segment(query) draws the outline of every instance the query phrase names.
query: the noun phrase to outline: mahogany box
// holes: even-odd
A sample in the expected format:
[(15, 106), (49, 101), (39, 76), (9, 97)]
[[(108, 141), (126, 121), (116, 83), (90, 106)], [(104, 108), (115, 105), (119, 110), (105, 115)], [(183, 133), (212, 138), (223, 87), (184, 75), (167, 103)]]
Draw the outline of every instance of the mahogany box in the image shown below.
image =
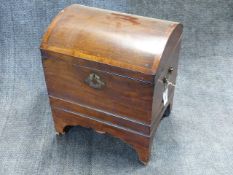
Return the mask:
[(172, 108), (175, 84), (177, 75), (178, 57), (180, 48), (182, 32), (182, 24), (178, 23), (105, 10), (74, 4), (61, 11), (53, 20), (45, 33), (40, 47), (45, 77), (55, 128), (57, 133), (62, 134), (66, 132), (68, 127), (79, 125), (85, 127), (92, 128), (98, 132), (103, 133), (107, 133), (124, 141), (134, 148), (138, 154), (140, 161), (145, 164), (149, 161), (153, 137), (162, 117), (169, 115)]

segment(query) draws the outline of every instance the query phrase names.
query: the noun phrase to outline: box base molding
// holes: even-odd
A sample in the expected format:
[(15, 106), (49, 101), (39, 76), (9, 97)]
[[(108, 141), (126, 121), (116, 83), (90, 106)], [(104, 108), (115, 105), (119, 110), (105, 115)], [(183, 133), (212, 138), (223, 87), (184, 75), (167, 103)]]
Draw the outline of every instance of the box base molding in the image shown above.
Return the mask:
[[(134, 149), (138, 155), (139, 161), (145, 165), (149, 162), (150, 158), (152, 144), (155, 131), (160, 121), (156, 122), (155, 130), (149, 135), (141, 134), (137, 132), (132, 132), (132, 130), (128, 130), (127, 128), (119, 128), (110, 124), (106, 123), (96, 120), (90, 119), (92, 118), (87, 118), (71, 111), (68, 111), (60, 108), (52, 107), (52, 111), (55, 129), (57, 134), (60, 135), (64, 135), (67, 131), (68, 133), (69, 128), (73, 126), (80, 126), (88, 128), (91, 128), (97, 132), (102, 134), (107, 133), (114, 137), (121, 139), (122, 141), (126, 143)], [(160, 119), (161, 119), (163, 115), (162, 114)]]

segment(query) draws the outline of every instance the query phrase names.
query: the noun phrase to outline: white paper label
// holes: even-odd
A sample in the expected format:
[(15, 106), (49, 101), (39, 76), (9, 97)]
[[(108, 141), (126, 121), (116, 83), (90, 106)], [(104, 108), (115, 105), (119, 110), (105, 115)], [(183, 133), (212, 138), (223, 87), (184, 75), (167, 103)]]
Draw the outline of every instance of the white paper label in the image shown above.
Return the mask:
[(163, 102), (164, 106), (167, 104), (168, 100), (168, 87), (166, 87), (163, 93)]

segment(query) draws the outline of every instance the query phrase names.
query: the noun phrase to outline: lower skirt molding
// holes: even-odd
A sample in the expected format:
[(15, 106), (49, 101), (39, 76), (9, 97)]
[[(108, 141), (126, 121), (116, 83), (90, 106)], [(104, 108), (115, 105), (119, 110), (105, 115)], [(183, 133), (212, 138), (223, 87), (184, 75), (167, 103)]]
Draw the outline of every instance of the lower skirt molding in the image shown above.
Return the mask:
[(152, 143), (153, 136), (149, 136), (141, 134), (136, 132), (132, 132), (132, 130), (128, 130), (124, 128), (114, 126), (107, 123), (96, 120), (91, 119), (93, 118), (86, 117), (79, 115), (76, 113), (67, 111), (57, 108), (52, 108), (52, 111), (54, 122), (56, 132), (60, 134), (65, 134), (66, 129), (65, 128), (72, 126), (77, 126), (77, 125), (88, 128), (91, 128), (95, 130), (100, 133), (107, 133), (111, 135), (120, 139), (131, 146), (135, 149), (139, 157), (139, 159), (143, 164), (147, 164), (150, 158), (151, 147)]
[(167, 111), (166, 114), (172, 109), (169, 104), (167, 108), (162, 108), (159, 114), (155, 121), (151, 125), (145, 124), (141, 122), (128, 119), (120, 116), (116, 116), (110, 113), (107, 113), (104, 111), (97, 110), (86, 106), (71, 102), (55, 97), (50, 96), (50, 100), (53, 118), (56, 132), (60, 135), (64, 135), (68, 128), (75, 126), (80, 126), (93, 129), (99, 133), (107, 133), (115, 137), (120, 139), (124, 142), (128, 144), (137, 152), (140, 162), (146, 165), (149, 161), (150, 157), (152, 144), (155, 131), (159, 124), (161, 119), (165, 113), (163, 112)]

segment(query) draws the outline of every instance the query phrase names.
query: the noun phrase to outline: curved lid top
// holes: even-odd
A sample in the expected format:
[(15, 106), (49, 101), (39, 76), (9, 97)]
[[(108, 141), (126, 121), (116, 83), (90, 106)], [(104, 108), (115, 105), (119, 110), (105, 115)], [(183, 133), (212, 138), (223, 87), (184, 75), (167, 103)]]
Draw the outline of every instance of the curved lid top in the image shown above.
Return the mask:
[(153, 75), (155, 74), (161, 58), (165, 49), (167, 42), (171, 35), (180, 24), (175, 22), (161, 20), (122, 13), (83, 6), (82, 5), (74, 4), (64, 9), (57, 15), (48, 28), (47, 32), (44, 35), (41, 45), (41, 49), (52, 51), (59, 53), (106, 64), (147, 74)]

